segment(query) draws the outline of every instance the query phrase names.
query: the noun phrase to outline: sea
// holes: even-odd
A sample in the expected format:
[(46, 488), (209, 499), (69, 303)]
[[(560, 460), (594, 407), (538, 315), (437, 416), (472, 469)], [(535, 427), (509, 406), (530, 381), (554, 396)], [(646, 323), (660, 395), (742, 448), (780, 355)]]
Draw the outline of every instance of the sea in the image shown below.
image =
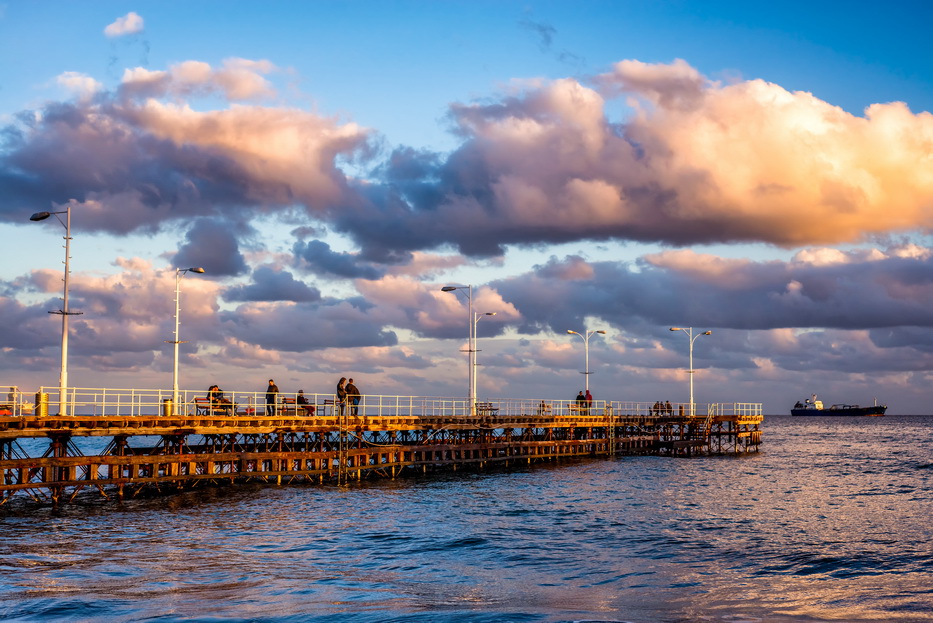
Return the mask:
[(121, 502), (94, 497), (60, 510), (19, 504), (0, 508), (0, 621), (390, 622), (889, 622), (933, 621), (933, 416), (807, 418), (778, 415), (765, 418), (762, 451), (748, 455), (683, 458), (628, 456), (482, 472), (462, 471), (338, 485), (249, 486), (213, 488)]

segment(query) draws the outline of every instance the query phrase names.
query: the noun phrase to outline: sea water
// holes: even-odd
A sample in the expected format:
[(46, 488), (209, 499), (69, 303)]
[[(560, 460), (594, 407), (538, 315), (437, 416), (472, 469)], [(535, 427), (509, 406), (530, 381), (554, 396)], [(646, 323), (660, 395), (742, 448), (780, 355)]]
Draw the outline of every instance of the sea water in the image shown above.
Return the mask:
[(499, 471), (423, 475), (334, 486), (252, 486), (200, 489), (178, 495), (116, 502), (100, 499), (66, 507), (60, 512), (13, 504), (0, 510), (0, 619), (7, 621), (371, 621), (416, 622), (583, 621), (692, 622), (933, 621), (933, 417), (833, 418), (766, 417), (762, 452), (745, 456), (691, 458), (623, 457)]

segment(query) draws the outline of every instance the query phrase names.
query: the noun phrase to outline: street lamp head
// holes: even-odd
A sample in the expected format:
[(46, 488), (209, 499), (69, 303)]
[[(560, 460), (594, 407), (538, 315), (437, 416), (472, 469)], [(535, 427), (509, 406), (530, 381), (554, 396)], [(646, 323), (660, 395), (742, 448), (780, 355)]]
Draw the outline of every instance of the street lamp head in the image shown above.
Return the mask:
[(483, 315), (490, 316), (494, 316), (498, 313), (496, 312), (487, 312)]
[(31, 221), (41, 221), (46, 219), (50, 217), (51, 213), (47, 211), (38, 212), (33, 214), (29, 217)]
[(200, 267), (193, 267), (188, 269), (189, 271), (202, 274), (206, 272), (205, 271), (204, 268)]
[(712, 331), (707, 331), (702, 334), (704, 335), (711, 335), (712, 333)]
[(604, 330), (598, 330), (594, 332), (600, 334), (606, 334), (606, 331)]
[(449, 292), (454, 291), (458, 289), (458, 287), (454, 286), (445, 286), (441, 288), (442, 293), (443, 292)]
[(580, 335), (575, 331), (571, 330), (567, 330), (567, 333), (570, 334), (576, 334)]
[(676, 327), (672, 327), (671, 326), (670, 331), (682, 331), (683, 329), (684, 328)]

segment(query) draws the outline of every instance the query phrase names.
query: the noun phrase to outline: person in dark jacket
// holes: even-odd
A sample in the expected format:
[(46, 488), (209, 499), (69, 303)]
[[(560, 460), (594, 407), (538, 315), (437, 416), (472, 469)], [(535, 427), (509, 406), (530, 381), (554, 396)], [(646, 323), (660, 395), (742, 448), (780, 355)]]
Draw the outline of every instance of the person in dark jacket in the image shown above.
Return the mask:
[(346, 377), (341, 377), (337, 385), (336, 392), (336, 405), (338, 409), (339, 415), (343, 415), (345, 411), (347, 395), (346, 386)]
[(352, 378), (350, 378), (346, 387), (347, 402), (352, 406), (354, 416), (357, 416), (359, 411), (359, 404), (361, 400), (361, 395)]
[(304, 393), (303, 390), (299, 390), (296, 399), (296, 404), (302, 408), (306, 411), (306, 415), (311, 416), (315, 415), (315, 406), (310, 403)]
[(586, 398), (583, 391), (581, 390), (575, 399), (576, 409), (579, 414), (583, 414), (585, 410), (586, 404)]
[(275, 383), (274, 380), (270, 379), (266, 392), (266, 415), (271, 416), (275, 416), (277, 396), (279, 392), (279, 389)]

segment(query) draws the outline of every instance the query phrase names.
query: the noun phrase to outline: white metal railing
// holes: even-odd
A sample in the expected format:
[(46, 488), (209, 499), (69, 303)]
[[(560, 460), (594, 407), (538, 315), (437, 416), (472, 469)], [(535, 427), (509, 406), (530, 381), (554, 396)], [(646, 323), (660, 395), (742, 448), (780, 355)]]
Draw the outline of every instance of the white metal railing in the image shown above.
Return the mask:
[[(179, 404), (172, 404), (172, 389), (65, 388), (66, 413), (95, 416), (212, 415), (262, 416), (270, 412), (276, 415), (309, 415), (308, 409), (297, 403), (298, 393), (278, 393), (272, 406), (266, 404), (266, 392), (224, 392), (224, 397), (229, 403), (210, 402), (207, 390), (178, 390)], [(600, 417), (659, 417), (682, 416), (690, 413), (690, 403), (632, 402), (595, 400), (588, 404), (571, 400), (512, 399), (476, 400), (475, 415), (479, 416)], [(470, 414), (470, 401), (465, 398), (378, 395), (362, 396), (358, 405), (337, 403), (335, 394), (303, 394), (318, 416), (351, 415), (393, 417), (461, 417)], [(56, 388), (41, 387), (36, 395), (12, 387), (5, 401), (0, 400), (0, 414), (20, 415), (41, 414), (41, 405), (32, 406), (36, 398), (44, 397), (47, 401), (47, 415), (59, 414), (61, 401)], [(713, 415), (738, 416), (762, 416), (762, 403), (710, 403), (695, 405), (697, 417), (707, 418)]]
[[(690, 416), (690, 403), (646, 402), (620, 402), (612, 401), (610, 406), (615, 416), (679, 417)], [(762, 416), (762, 403), (739, 403), (714, 403), (702, 404), (696, 403), (694, 417), (705, 419), (714, 415), (731, 416)]]
[(0, 391), (9, 387), (9, 392), (3, 392), (0, 396), (0, 415), (12, 415), (16, 416), (27, 415), (32, 415), (34, 406), (34, 394), (30, 394), (21, 390), (16, 386), (0, 385)]

